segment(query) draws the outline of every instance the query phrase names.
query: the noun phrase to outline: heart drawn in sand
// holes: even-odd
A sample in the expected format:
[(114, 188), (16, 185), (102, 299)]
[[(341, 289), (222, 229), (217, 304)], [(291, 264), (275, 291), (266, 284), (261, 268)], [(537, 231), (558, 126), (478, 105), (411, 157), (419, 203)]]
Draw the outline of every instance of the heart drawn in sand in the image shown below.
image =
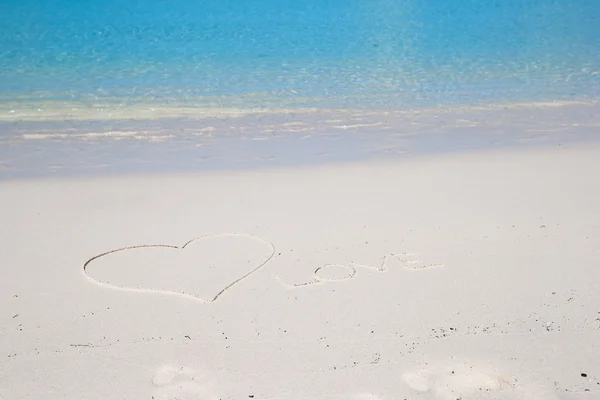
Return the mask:
[(180, 246), (165, 244), (145, 244), (126, 247), (109, 251), (93, 257), (84, 264), (83, 271), (87, 278), (98, 285), (117, 290), (178, 295), (209, 303), (218, 299), (222, 294), (266, 265), (275, 255), (275, 247), (271, 242), (251, 235), (243, 234), (227, 233), (196, 238)]

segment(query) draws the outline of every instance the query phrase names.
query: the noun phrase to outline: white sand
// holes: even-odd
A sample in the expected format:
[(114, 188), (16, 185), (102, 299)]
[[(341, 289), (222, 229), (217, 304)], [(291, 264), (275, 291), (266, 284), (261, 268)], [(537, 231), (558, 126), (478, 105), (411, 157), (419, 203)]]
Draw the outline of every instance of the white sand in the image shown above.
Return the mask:
[[(519, 399), (600, 399), (600, 146), (430, 157), (400, 162), (189, 175), (137, 176), (70, 180), (14, 181), (0, 183), (0, 271), (0, 399), (280, 399), (284, 400)], [(95, 258), (83, 269), (85, 262), (105, 252), (141, 245)]]

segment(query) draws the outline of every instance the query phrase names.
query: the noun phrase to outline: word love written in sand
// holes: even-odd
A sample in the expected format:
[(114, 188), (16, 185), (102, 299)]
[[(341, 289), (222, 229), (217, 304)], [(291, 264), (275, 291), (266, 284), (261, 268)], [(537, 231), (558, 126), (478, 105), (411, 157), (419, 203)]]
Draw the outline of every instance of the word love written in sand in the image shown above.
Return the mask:
[[(207, 303), (214, 302), (223, 294), (268, 264), (274, 257), (276, 252), (274, 244), (264, 239), (246, 234), (227, 233), (200, 237), (189, 241), (181, 246), (165, 244), (147, 244), (131, 246), (108, 251), (91, 258), (83, 266), (84, 275), (94, 283), (111, 289), (147, 293), (159, 293), (182, 296)], [(409, 270), (418, 270), (441, 266), (441, 264), (423, 264), (416, 254), (403, 253), (386, 255), (378, 266), (369, 266), (352, 263), (346, 264), (325, 264), (317, 267), (313, 272), (314, 277), (306, 282), (290, 284), (280, 277), (274, 276), (280, 281), (293, 288), (322, 283), (333, 283), (355, 278), (358, 269), (363, 268), (385, 272), (389, 261), (393, 260)]]
[(388, 255), (383, 256), (378, 266), (372, 266), (361, 264), (351, 262), (347, 264), (325, 264), (318, 267), (314, 270), (312, 279), (299, 283), (291, 283), (279, 276), (275, 275), (273, 276), (288, 287), (297, 288), (316, 284), (331, 283), (339, 282), (351, 279), (356, 277), (358, 270), (362, 269), (373, 270), (380, 272), (386, 272), (390, 263), (398, 264), (407, 270), (416, 271), (439, 267), (443, 267), (443, 264), (431, 264), (423, 263), (419, 257), (419, 253), (401, 253), (397, 254), (393, 253)]

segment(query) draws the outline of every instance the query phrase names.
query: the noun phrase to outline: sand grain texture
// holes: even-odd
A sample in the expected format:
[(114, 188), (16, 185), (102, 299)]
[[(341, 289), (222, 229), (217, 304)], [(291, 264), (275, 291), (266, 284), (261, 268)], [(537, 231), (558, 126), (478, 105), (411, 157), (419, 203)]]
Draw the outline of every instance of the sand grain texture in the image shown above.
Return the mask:
[[(600, 337), (600, 180), (594, 176), (600, 168), (600, 147), (592, 146), (415, 158), (408, 161), (237, 172), (108, 177), (83, 180), (12, 181), (0, 183), (0, 246), (0, 399), (252, 399), (311, 400), (475, 399), (572, 400), (600, 398)], [(135, 247), (92, 260), (87, 276), (82, 265), (97, 255), (127, 247), (148, 245), (173, 247)], [(206, 237), (188, 248), (181, 247), (197, 237)], [(197, 297), (177, 294), (193, 292)]]

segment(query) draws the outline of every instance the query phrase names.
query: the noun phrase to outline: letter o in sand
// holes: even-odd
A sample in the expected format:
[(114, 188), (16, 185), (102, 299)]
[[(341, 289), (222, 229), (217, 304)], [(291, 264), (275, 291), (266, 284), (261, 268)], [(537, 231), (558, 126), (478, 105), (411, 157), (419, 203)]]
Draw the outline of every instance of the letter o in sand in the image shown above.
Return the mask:
[(356, 273), (356, 269), (352, 266), (337, 264), (326, 264), (317, 268), (314, 273), (317, 278), (322, 281), (340, 281), (349, 279), (353, 278)]

